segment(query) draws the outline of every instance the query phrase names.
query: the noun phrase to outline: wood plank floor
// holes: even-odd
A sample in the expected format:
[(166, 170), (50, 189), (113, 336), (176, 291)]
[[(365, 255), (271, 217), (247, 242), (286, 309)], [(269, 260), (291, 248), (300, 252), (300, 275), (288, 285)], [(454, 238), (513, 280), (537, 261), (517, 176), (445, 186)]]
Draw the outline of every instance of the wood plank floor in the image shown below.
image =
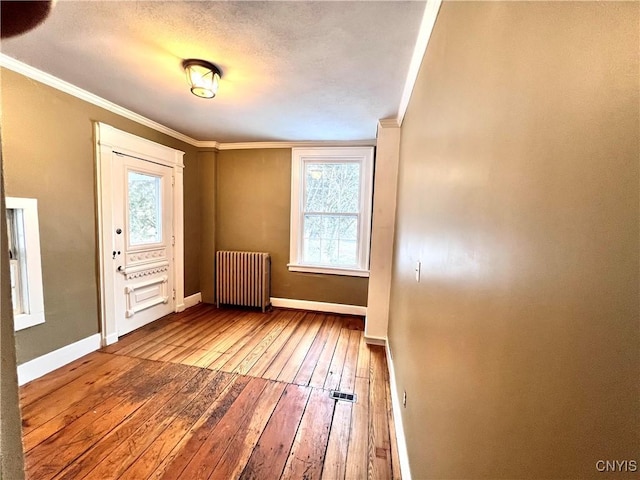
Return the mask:
[[(117, 343), (86, 356), (20, 388), (27, 478), (35, 480), (58, 479), (224, 479), (388, 479), (400, 477), (389, 393), (389, 382), (384, 349), (364, 343), (363, 318), (279, 309), (265, 313), (227, 309), (201, 304), (180, 314), (171, 315), (127, 335)], [(331, 389), (356, 393), (357, 402), (335, 401), (328, 396)]]

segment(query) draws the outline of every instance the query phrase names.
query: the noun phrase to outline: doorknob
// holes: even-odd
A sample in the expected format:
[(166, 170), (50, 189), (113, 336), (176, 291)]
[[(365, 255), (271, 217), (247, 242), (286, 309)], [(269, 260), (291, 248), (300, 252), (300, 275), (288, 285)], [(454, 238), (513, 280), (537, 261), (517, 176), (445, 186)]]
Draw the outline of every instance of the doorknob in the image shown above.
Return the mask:
[(117, 269), (118, 272), (123, 272), (123, 268), (122, 266), (118, 266)]

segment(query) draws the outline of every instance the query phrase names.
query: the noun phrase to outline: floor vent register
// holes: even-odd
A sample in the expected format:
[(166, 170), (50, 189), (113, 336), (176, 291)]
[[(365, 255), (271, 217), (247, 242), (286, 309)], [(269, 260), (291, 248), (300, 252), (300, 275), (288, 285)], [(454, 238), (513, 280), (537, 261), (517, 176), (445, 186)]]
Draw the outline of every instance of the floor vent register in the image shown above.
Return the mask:
[(350, 402), (355, 403), (357, 399), (356, 395), (352, 393), (349, 393), (333, 390), (330, 393), (330, 397), (333, 399), (337, 400), (341, 400)]

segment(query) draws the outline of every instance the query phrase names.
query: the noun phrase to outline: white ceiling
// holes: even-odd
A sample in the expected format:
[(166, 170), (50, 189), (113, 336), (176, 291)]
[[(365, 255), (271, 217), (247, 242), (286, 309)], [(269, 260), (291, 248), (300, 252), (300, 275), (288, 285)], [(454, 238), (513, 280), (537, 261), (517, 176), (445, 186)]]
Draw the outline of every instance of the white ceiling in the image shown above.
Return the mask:
[[(377, 119), (396, 116), (425, 5), (422, 1), (365, 1), (345, 2), (323, 1), (257, 1), (79, 1), (59, 0), (48, 21), (28, 34), (2, 41), (1, 52), (195, 139), (223, 142), (333, 140), (362, 140), (375, 138)], [(211, 100), (196, 98), (189, 91), (180, 62), (186, 58), (200, 58), (218, 64), (224, 72), (217, 97)]]

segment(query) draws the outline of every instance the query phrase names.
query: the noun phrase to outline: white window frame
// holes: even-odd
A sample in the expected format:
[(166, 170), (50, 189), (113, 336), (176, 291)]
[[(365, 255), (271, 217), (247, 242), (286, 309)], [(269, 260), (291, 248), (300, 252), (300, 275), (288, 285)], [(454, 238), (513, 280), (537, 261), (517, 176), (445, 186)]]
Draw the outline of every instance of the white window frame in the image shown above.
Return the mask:
[(40, 243), (37, 203), (37, 199), (29, 198), (6, 197), (6, 210), (22, 210), (24, 233), (26, 272), (25, 282), (22, 286), (27, 288), (26, 302), (23, 306), (27, 313), (14, 315), (14, 328), (16, 332), (45, 322), (43, 288)]
[[(372, 208), (373, 162), (373, 147), (347, 147), (335, 148), (319, 147), (315, 148), (292, 148), (292, 157), (291, 218), (290, 227), (290, 262), (288, 266), (290, 271), (365, 277), (369, 277), (369, 266)], [(302, 259), (303, 227), (303, 207), (305, 186), (304, 181), (305, 163), (335, 163), (341, 161), (351, 161), (360, 163), (360, 192), (358, 244), (358, 265), (354, 268), (348, 268), (305, 264)]]

